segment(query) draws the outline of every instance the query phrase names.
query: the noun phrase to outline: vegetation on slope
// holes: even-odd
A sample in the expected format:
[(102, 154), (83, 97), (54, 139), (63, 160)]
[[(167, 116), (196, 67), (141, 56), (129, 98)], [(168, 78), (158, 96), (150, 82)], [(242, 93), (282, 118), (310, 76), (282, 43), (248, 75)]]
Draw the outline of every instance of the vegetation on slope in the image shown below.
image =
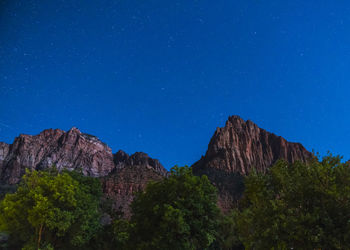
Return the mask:
[[(339, 157), (329, 155), (322, 160), (314, 159), (306, 164), (298, 162), (291, 164), (280, 160), (265, 173), (253, 172), (245, 178), (245, 191), (239, 206), (226, 215), (220, 213), (217, 204), (216, 188), (209, 182), (206, 176), (199, 177), (193, 175), (189, 167), (174, 167), (169, 177), (157, 182), (150, 182), (145, 191), (137, 194), (132, 204), (132, 216), (130, 220), (124, 220), (121, 214), (114, 213), (108, 208), (108, 204), (101, 199), (101, 188), (98, 179), (83, 176), (79, 173), (64, 171), (59, 174), (56, 170), (27, 172), (15, 193), (6, 195), (0, 203), (0, 231), (9, 234), (7, 249), (176, 249), (335, 249), (346, 249), (350, 244), (350, 166), (341, 162)], [(103, 224), (101, 218), (107, 210), (112, 222)]]

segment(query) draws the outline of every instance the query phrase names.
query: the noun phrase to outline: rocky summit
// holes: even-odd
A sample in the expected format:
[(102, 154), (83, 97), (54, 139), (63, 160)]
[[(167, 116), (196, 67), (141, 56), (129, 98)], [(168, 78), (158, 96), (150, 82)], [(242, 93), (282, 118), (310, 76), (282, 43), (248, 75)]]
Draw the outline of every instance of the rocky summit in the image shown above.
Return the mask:
[(199, 175), (206, 174), (209, 178), (219, 189), (219, 201), (220, 205), (223, 209), (231, 207), (233, 202), (239, 198), (243, 191), (243, 176), (247, 174), (254, 169), (258, 171), (263, 172), (278, 160), (283, 159), (291, 163), (298, 161), (306, 162), (314, 156), (299, 143), (288, 142), (283, 138), (258, 127), (256, 124), (249, 120), (245, 121), (238, 116), (230, 116), (224, 127), (217, 129), (210, 141), (208, 147), (206, 154), (197, 162), (192, 167), (195, 174)]
[[(18, 183), (21, 177), (25, 173), (25, 169), (45, 169), (54, 165), (60, 170), (64, 168), (69, 170), (80, 169), (86, 175), (101, 178), (103, 190), (106, 198), (110, 200), (114, 209), (123, 212), (126, 216), (130, 215), (129, 206), (136, 191), (144, 190), (148, 182), (160, 180), (168, 175), (167, 171), (158, 160), (150, 158), (147, 154), (140, 152), (129, 155), (121, 150), (114, 154), (110, 148), (96, 137), (82, 132), (74, 127), (67, 132), (59, 129), (47, 129), (36, 135), (19, 135), (11, 145), (0, 142), (0, 187)], [(283, 138), (260, 128), (251, 121), (245, 121), (237, 116), (230, 116), (224, 128), (218, 128), (211, 139), (206, 154), (192, 166), (194, 174), (199, 175), (206, 174), (210, 180), (219, 189), (219, 205), (224, 211), (232, 207), (242, 194), (244, 189), (243, 182), (243, 176), (249, 173), (254, 168), (258, 171), (264, 172), (279, 159), (284, 159), (290, 162), (300, 161), (304, 162), (314, 156), (299, 143), (288, 142)]]
[(106, 175), (113, 170), (114, 167), (112, 151), (108, 146), (100, 141), (97, 137), (82, 133), (75, 127), (66, 132), (59, 129), (48, 129), (35, 136), (22, 134), (16, 138), (12, 145), (0, 144), (0, 177), (1, 183), (12, 184), (18, 183), (21, 177), (25, 173), (25, 169), (44, 169), (55, 165), (59, 170), (65, 168), (70, 170), (80, 168), (85, 175), (97, 177)]
[(112, 199), (113, 208), (122, 212), (127, 216), (129, 215), (129, 205), (133, 199), (135, 191), (140, 191), (144, 189), (148, 181), (152, 180), (155, 181), (165, 177), (168, 173), (158, 160), (150, 158), (146, 153), (138, 152), (130, 156), (121, 150), (114, 154), (110, 148), (96, 137), (82, 132), (78, 129), (74, 127), (66, 132), (59, 129), (48, 129), (43, 131), (37, 135), (21, 135), (15, 139), (12, 145), (0, 142), (0, 185), (4, 186), (16, 184), (20, 181), (21, 176), (25, 173), (25, 169), (38, 170), (46, 169), (55, 165), (58, 170), (66, 169), (71, 170), (78, 169), (82, 171), (84, 175), (101, 178), (104, 193), (106, 198)]

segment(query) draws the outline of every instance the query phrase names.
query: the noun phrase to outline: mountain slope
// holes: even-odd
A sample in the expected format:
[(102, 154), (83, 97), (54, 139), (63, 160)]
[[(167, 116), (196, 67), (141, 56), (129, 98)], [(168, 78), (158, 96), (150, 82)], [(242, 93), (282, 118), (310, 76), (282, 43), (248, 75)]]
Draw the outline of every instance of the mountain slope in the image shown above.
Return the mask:
[(121, 150), (114, 155), (114, 162), (117, 167), (107, 176), (102, 178), (103, 193), (105, 193), (105, 197), (111, 200), (114, 211), (115, 210), (123, 212), (126, 217), (131, 216), (129, 206), (133, 199), (133, 193), (144, 190), (149, 181), (159, 181), (168, 175), (168, 173), (158, 160), (150, 158), (146, 153), (138, 152), (130, 156)]
[(308, 151), (299, 143), (288, 142), (283, 138), (260, 128), (250, 120), (246, 121), (237, 116), (231, 116), (228, 120), (223, 128), (218, 128), (211, 139), (206, 154), (197, 162), (192, 166), (194, 174), (199, 175), (206, 174), (213, 183), (218, 187), (221, 207), (229, 209), (232, 205), (232, 202), (238, 199), (243, 191), (243, 176), (249, 173), (254, 168), (258, 171), (263, 172), (279, 159), (284, 159), (291, 163), (297, 161), (305, 162), (312, 157), (312, 153)]
[(78, 129), (74, 127), (66, 132), (59, 129), (48, 129), (43, 131), (37, 135), (21, 135), (15, 139), (12, 145), (0, 142), (0, 191), (9, 190), (9, 186), (19, 182), (26, 169), (34, 169), (39, 170), (48, 168), (54, 165), (60, 170), (64, 168), (70, 170), (77, 169), (81, 169), (84, 175), (102, 178), (101, 180), (105, 197), (112, 199), (114, 208), (122, 210), (127, 217), (129, 214), (129, 206), (134, 196), (135, 192), (143, 190), (149, 181), (156, 181), (165, 177), (168, 173), (158, 160), (150, 158), (147, 154), (138, 152), (130, 156), (123, 151), (119, 151), (113, 155), (111, 149), (104, 143), (100, 141), (97, 137), (80, 132)]
[[(168, 175), (167, 170), (161, 165), (159, 161), (151, 158), (145, 153), (138, 152), (130, 156), (121, 150), (113, 155), (111, 149), (96, 137), (81, 132), (75, 127), (66, 132), (59, 129), (48, 129), (35, 136), (27, 135), (21, 135), (14, 140), (13, 144), (0, 143), (0, 187), (18, 183), (26, 168), (31, 169), (44, 169), (55, 165), (59, 169), (81, 169), (85, 175), (101, 178), (104, 193), (106, 198), (112, 199), (114, 209), (123, 211), (126, 216), (130, 215), (129, 205), (133, 198), (135, 192), (143, 190), (148, 182), (160, 180)], [(290, 162), (299, 161), (305, 162), (314, 156), (299, 143), (288, 142), (283, 138), (260, 128), (251, 121), (245, 121), (237, 116), (230, 116), (224, 128), (217, 128), (210, 141), (206, 154), (192, 166), (194, 174), (199, 175), (206, 174), (211, 181), (219, 189), (219, 204), (223, 210), (231, 208), (234, 202), (238, 200), (244, 191), (243, 176), (249, 173), (254, 168), (258, 171), (264, 172), (279, 159), (284, 159)]]
[[(113, 155), (111, 150), (107, 145), (103, 143), (96, 137), (87, 134), (81, 133), (78, 129), (74, 127), (67, 132), (59, 129), (48, 129), (43, 131), (39, 134), (34, 136), (22, 134), (14, 140), (13, 144), (9, 146), (7, 150), (4, 146), (0, 150), (0, 159), (2, 158), (0, 165), (0, 183), (13, 184), (18, 183), (26, 168), (31, 169), (44, 169), (54, 165), (59, 169), (65, 168), (70, 169), (74, 169), (81, 168), (84, 174), (95, 177), (107, 175), (115, 167), (113, 161)], [(4, 154), (1, 156), (1, 151)]]

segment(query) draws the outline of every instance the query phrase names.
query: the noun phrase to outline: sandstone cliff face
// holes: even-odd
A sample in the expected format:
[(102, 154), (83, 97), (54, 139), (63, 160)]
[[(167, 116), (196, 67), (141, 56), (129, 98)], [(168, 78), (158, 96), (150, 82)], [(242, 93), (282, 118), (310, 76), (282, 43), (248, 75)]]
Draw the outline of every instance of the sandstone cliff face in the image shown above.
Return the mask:
[(110, 174), (102, 179), (103, 191), (108, 199), (112, 200), (113, 209), (123, 212), (124, 216), (130, 217), (130, 205), (134, 197), (135, 192), (143, 191), (149, 181), (159, 181), (168, 175), (167, 170), (162, 166), (158, 160), (150, 158), (147, 154), (138, 152), (130, 156), (121, 150), (114, 155), (114, 161), (117, 167)]
[(0, 166), (2, 166), (2, 162), (3, 162), (5, 158), (8, 154), (10, 146), (11, 145), (5, 144), (7, 143), (0, 142)]
[(143, 190), (149, 181), (156, 181), (165, 177), (168, 173), (158, 160), (150, 158), (146, 153), (138, 152), (130, 156), (121, 150), (113, 155), (111, 150), (107, 145), (100, 141), (97, 137), (80, 132), (78, 129), (74, 127), (66, 132), (59, 129), (48, 129), (35, 136), (27, 135), (21, 135), (15, 139), (12, 145), (0, 142), (0, 194), (11, 188), (11, 185), (19, 182), (26, 169), (34, 169), (41, 170), (55, 165), (60, 170), (64, 168), (69, 170), (78, 169), (82, 169), (83, 174), (95, 177), (100, 177), (102, 184), (105, 197), (112, 200), (114, 209), (122, 211), (126, 216), (130, 215), (129, 205), (133, 199), (135, 192)]
[[(123, 211), (126, 216), (130, 215), (129, 205), (133, 198), (135, 192), (143, 190), (150, 180), (156, 181), (166, 177), (168, 173), (158, 160), (150, 158), (147, 154), (138, 152), (130, 156), (123, 151), (119, 151), (113, 155), (109, 147), (94, 136), (82, 133), (77, 128), (73, 128), (67, 132), (59, 129), (48, 129), (35, 136), (21, 135), (15, 139), (13, 144), (0, 143), (0, 186), (18, 183), (26, 168), (33, 169), (45, 169), (55, 164), (58, 169), (66, 168), (71, 169), (81, 168), (85, 175), (101, 177), (104, 192), (106, 197), (112, 200), (114, 208)], [(209, 144), (206, 154), (192, 166), (194, 174), (199, 175), (206, 174), (219, 191), (219, 205), (224, 211), (232, 207), (242, 194), (244, 189), (243, 182), (243, 176), (249, 173), (253, 168), (263, 172), (280, 158), (292, 162), (299, 160), (305, 162), (313, 156), (301, 144), (288, 142), (281, 137), (268, 132), (250, 121), (245, 121), (237, 116), (232, 116), (227, 121), (225, 127), (217, 129)]]
[(4, 160), (8, 154), (10, 146), (11, 145), (5, 144), (7, 143), (0, 142), (0, 173), (1, 175), (3, 164), (4, 166)]
[(224, 209), (232, 206), (232, 201), (236, 200), (243, 193), (243, 176), (247, 174), (254, 168), (258, 171), (263, 172), (279, 159), (284, 159), (291, 163), (298, 160), (304, 162), (313, 157), (312, 153), (308, 152), (300, 143), (292, 143), (287, 141), (283, 138), (260, 128), (251, 121), (245, 121), (237, 116), (230, 116), (224, 128), (217, 128), (209, 144), (207, 152), (200, 160), (193, 165), (193, 172), (198, 175), (206, 174), (213, 183), (218, 187), (220, 197), (219, 202)]
[(300, 143), (296, 143), (288, 142), (283, 138), (258, 127), (256, 124), (249, 120), (245, 122), (244, 120), (237, 116), (230, 116), (224, 128), (217, 128), (209, 144), (208, 149), (204, 157), (194, 164), (194, 169), (203, 168), (213, 168), (227, 172), (236, 172), (244, 175), (247, 174), (254, 168), (258, 171), (264, 171), (279, 159), (284, 159), (291, 163), (298, 160), (304, 162), (312, 157), (312, 153), (308, 152)]
[(81, 168), (84, 174), (97, 177), (107, 175), (114, 167), (112, 151), (108, 146), (95, 137), (82, 133), (76, 128), (72, 128), (68, 132), (58, 129), (50, 129), (42, 131), (39, 135), (32, 136), (22, 134), (14, 140), (13, 144), (8, 147), (4, 144), (0, 144), (0, 179), (1, 183), (12, 184), (18, 183), (26, 168), (31, 169), (44, 169), (55, 165), (59, 169), (66, 168), (72, 170), (72, 169)]

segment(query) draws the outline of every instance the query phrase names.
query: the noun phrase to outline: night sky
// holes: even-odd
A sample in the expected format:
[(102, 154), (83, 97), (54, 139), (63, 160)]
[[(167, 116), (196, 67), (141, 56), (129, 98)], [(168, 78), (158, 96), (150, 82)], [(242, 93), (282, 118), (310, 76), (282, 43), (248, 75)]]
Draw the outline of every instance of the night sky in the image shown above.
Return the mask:
[(146, 0), (97, 0), (87, 1), (0, 0), (0, 141), (11, 143), (20, 133), (37, 134), (45, 128), (59, 128), (67, 130), (74, 126), (87, 133), (96, 135), (111, 147), (113, 152), (122, 149), (128, 153), (142, 151), (159, 160), (168, 168), (174, 165), (190, 165), (204, 154), (210, 139), (217, 127), (223, 127), (229, 115), (238, 115), (245, 119), (250, 119), (260, 126), (291, 141), (300, 142), (309, 150), (313, 149), (324, 155), (329, 149), (332, 153), (343, 155), (345, 159), (350, 159), (350, 1), (290, 0), (263, 1), (259, 0), (212, 1), (206, 0)]

